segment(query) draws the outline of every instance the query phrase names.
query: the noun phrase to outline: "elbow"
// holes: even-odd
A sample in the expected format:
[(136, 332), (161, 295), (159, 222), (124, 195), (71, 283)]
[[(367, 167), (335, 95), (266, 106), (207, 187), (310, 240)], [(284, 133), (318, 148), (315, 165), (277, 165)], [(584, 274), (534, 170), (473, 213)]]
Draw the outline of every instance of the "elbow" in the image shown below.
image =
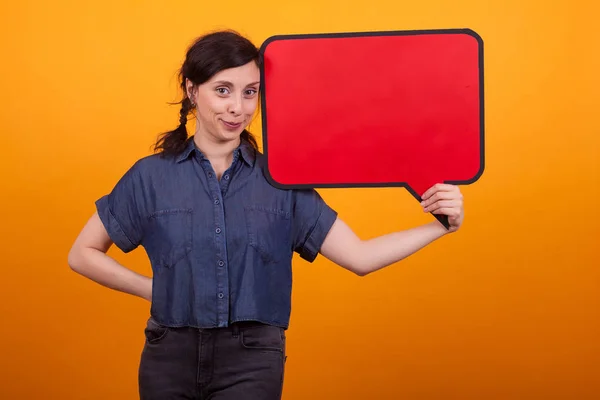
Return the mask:
[(369, 272), (361, 269), (357, 269), (353, 271), (357, 276), (362, 277), (363, 277), (369, 274)]
[[(351, 255), (350, 260), (352, 260), (347, 268), (351, 271), (356, 275), (360, 277), (363, 277), (369, 274), (373, 270), (372, 265), (372, 260), (365, 254), (369, 254), (368, 250), (364, 250), (364, 246), (358, 245), (355, 248), (355, 252)], [(361, 244), (365, 242), (361, 242)]]
[(81, 252), (79, 248), (74, 246), (75, 247), (72, 247), (68, 254), (67, 261), (67, 263), (72, 271), (79, 273), (81, 273), (81, 269), (82, 261)]
[(360, 277), (363, 277), (367, 275), (371, 272), (371, 269), (369, 265), (365, 262), (356, 262), (348, 268), (351, 271), (356, 275)]
[(74, 249), (71, 249), (68, 254), (67, 261), (67, 263), (71, 270), (76, 271), (77, 267), (77, 261)]

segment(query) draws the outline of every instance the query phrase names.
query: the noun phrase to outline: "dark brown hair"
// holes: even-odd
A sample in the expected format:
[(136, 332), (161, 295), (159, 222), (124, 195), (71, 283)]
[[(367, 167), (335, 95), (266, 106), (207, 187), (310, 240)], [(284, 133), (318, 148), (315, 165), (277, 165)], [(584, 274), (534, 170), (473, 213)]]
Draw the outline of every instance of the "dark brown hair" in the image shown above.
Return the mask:
[[(259, 67), (259, 51), (253, 43), (236, 32), (228, 30), (209, 33), (196, 39), (186, 52), (186, 57), (179, 71), (178, 78), (183, 94), (182, 100), (173, 104), (181, 104), (179, 126), (174, 130), (162, 133), (155, 144), (154, 151), (160, 151), (163, 155), (170, 156), (176, 155), (184, 151), (188, 135), (186, 127), (188, 115), (193, 109), (192, 104), (187, 95), (186, 84), (186, 78), (196, 85), (202, 84), (219, 72), (226, 69), (240, 67), (254, 60)], [(245, 129), (241, 134), (241, 138), (249, 142), (257, 150), (259, 146), (254, 136)]]

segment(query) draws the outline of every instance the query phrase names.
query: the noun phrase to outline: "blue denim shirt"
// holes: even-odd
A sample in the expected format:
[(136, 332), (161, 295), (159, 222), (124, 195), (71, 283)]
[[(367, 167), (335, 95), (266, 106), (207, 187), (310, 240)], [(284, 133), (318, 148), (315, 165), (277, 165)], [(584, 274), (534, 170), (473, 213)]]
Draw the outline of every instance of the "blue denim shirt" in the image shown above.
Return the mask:
[(234, 153), (232, 164), (219, 181), (210, 163), (196, 147), (192, 137), (188, 142), (186, 150), (177, 158), (163, 158), (156, 154), (139, 159), (121, 178), (111, 192), (96, 201), (97, 211), (113, 242), (124, 252), (129, 252), (141, 245), (146, 251), (153, 270), (153, 293), (151, 314), (158, 322), (168, 326), (189, 326), (201, 328), (224, 327), (236, 321), (256, 321), (287, 328), (291, 313), (292, 259), (294, 251), (310, 263), (315, 259), (325, 237), (337, 216), (314, 189), (282, 190), (271, 186), (265, 177), (266, 158), (244, 141)]

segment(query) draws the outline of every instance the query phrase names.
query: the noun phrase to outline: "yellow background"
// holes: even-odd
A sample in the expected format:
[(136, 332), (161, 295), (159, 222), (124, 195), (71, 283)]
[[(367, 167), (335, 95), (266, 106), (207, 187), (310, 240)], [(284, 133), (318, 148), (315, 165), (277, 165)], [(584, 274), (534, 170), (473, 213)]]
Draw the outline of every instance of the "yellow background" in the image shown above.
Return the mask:
[[(466, 223), (459, 233), (446, 237), (405, 261), (365, 278), (356, 277), (320, 257), (314, 265), (295, 259), (292, 325), (288, 333), (288, 358), (284, 399), (574, 399), (600, 399), (600, 265), (599, 170), (600, 124), (594, 114), (600, 104), (598, 10), (591, 1), (439, 1), (210, 1), (109, 1), (97, 2), (53, 1), (3, 2), (0, 10), (2, 155), (0, 159), (2, 264), (0, 283), (0, 399), (134, 399), (137, 395), (137, 370), (148, 306), (144, 301), (105, 289), (71, 272), (66, 262), (69, 247), (94, 208), (92, 202), (108, 191), (135, 160), (149, 153), (158, 132), (176, 127), (179, 109), (165, 104), (177, 99), (175, 74), (190, 40), (208, 30), (231, 27), (248, 36), (258, 45), (274, 34), (471, 27), (485, 42), (486, 169), (480, 181), (462, 188), (466, 203)], [(364, 239), (432, 220), (404, 189), (320, 190), (324, 197)], [(143, 249), (125, 256), (114, 249), (109, 253), (135, 271), (150, 272)]]

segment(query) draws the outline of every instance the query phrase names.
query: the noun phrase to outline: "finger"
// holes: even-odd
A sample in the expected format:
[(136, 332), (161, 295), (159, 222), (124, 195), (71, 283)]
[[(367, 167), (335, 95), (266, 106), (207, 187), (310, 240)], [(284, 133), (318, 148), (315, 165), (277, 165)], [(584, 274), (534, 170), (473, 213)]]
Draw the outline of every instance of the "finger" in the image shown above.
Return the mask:
[(454, 207), (441, 207), (443, 208), (439, 208), (432, 212), (434, 214), (446, 215), (450, 218), (456, 218), (460, 216), (460, 209), (458, 209)]
[(458, 200), (440, 200), (426, 207), (424, 207), (424, 211), (427, 212), (432, 212), (441, 208), (452, 208), (460, 210), (462, 206), (461, 202)]
[(439, 183), (434, 185), (430, 188), (421, 196), (423, 200), (425, 200), (432, 196), (434, 193), (444, 191), (442, 192), (447, 192), (454, 191), (458, 189), (457, 186), (453, 185)]
[(421, 202), (421, 205), (425, 207), (429, 206), (440, 200), (462, 200), (462, 196), (461, 195), (454, 192), (438, 192), (429, 197), (428, 199)]
[(434, 203), (428, 206), (424, 207), (424, 212), (431, 212), (441, 208), (454, 208), (459, 209), (461, 205), (460, 201), (452, 199), (450, 200), (443, 200), (437, 201)]

